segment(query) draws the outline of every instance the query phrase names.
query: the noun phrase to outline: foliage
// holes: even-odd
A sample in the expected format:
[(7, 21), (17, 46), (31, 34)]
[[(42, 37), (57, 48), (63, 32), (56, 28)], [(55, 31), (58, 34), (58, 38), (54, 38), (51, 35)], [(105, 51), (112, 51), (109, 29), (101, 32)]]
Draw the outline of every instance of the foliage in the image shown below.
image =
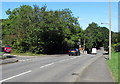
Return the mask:
[(90, 54), (91, 50), (91, 48), (95, 47), (95, 48), (99, 49), (100, 47), (104, 47), (106, 49), (107, 48), (108, 50), (108, 34), (109, 30), (105, 27), (101, 27), (97, 25), (99, 24), (97, 24), (93, 22), (90, 24), (89, 25), (85, 31), (85, 38), (86, 48)]
[(119, 40), (120, 43), (118, 36), (118, 32), (112, 32), (112, 44), (117, 44)]
[(33, 9), (31, 6), (27, 5), (23, 5), (18, 8), (16, 8), (12, 10), (8, 9), (6, 12), (6, 13), (8, 16), (8, 18), (2, 22), (3, 31), (2, 35), (3, 43), (4, 45), (8, 44), (12, 46), (12, 48), (21, 53), (30, 52), (39, 54), (40, 53), (49, 53), (47, 54), (56, 53), (61, 53), (65, 52), (71, 47), (77, 46), (76, 45), (79, 38), (82, 38), (82, 34), (83, 30), (81, 29), (79, 24), (77, 18), (73, 16), (72, 12), (70, 9), (56, 10), (55, 11), (51, 10), (47, 10), (47, 6), (46, 5), (40, 8), (39, 6), (35, 5), (34, 5)]
[[(8, 18), (4, 20), (2, 20), (2, 40), (3, 45), (7, 45), (8, 44), (12, 46), (13, 50), (15, 50), (20, 53), (30, 52), (38, 54), (47, 53), (45, 54), (62, 53), (66, 53), (68, 50), (69, 49), (73, 47), (78, 47), (77, 43), (80, 38), (81, 42), (82, 48), (85, 40), (86, 46), (86, 50), (91, 51), (91, 48), (94, 47), (99, 48), (103, 46), (104, 48), (108, 50), (108, 34), (109, 30), (105, 27), (101, 27), (99, 26), (95, 23), (94, 22), (90, 24), (89, 25), (86, 29), (87, 30), (83, 31), (78, 22), (78, 17), (74, 17), (71, 10), (70, 9), (54, 10), (48, 10), (46, 5), (42, 7), (35, 5), (32, 7), (28, 5), (23, 5), (19, 7), (12, 10), (10, 9), (7, 10), (6, 13), (8, 16)], [(112, 32), (112, 43), (116, 43), (118, 41), (119, 43), (119, 38), (117, 41), (117, 37), (118, 33), (116, 33)]]

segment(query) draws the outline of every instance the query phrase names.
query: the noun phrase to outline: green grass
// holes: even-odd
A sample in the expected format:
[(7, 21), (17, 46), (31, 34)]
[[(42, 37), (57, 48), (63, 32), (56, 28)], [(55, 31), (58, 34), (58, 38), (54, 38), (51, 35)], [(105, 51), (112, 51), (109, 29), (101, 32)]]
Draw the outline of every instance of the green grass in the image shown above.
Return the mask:
[(0, 56), (3, 57), (1, 56), (5, 53), (4, 52), (0, 52)]
[(0, 54), (4, 54), (4, 52), (0, 52)]
[(118, 81), (118, 53), (117, 53), (113, 51), (112, 52), (112, 56), (111, 60), (109, 60), (107, 61), (108, 65), (109, 66), (112, 73), (113, 77), (117, 83)]

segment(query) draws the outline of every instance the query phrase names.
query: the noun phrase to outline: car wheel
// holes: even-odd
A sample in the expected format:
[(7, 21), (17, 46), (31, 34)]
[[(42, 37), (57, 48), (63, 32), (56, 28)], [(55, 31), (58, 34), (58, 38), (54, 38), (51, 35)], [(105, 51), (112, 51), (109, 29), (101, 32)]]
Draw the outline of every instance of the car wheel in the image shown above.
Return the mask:
[(15, 61), (18, 62), (18, 60)]

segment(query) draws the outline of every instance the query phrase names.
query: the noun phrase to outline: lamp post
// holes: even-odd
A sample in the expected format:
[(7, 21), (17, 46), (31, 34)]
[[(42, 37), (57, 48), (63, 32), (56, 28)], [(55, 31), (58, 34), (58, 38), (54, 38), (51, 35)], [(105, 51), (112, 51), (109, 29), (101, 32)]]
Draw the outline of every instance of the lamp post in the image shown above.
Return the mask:
[(109, 0), (109, 59), (111, 59), (111, 0)]
[(103, 24), (108, 24), (109, 26), (109, 61), (111, 58), (111, 19), (112, 13), (111, 15), (112, 10), (111, 5), (111, 0), (109, 0), (109, 23), (100, 23)]
[(79, 48), (81, 48), (81, 39), (79, 39), (80, 45), (79, 43)]

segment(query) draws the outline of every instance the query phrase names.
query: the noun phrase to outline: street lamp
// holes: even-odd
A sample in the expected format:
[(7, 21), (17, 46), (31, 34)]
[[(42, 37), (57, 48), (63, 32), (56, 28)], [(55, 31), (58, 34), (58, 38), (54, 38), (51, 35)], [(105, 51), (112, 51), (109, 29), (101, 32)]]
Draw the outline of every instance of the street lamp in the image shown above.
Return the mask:
[(109, 59), (111, 59), (111, 14), (112, 16), (111, 11), (112, 11), (111, 4), (111, 0), (109, 0), (109, 23), (100, 23), (103, 24), (108, 24), (109, 26)]
[(111, 59), (111, 10), (112, 12), (111, 7), (111, 0), (109, 0), (109, 59)]

